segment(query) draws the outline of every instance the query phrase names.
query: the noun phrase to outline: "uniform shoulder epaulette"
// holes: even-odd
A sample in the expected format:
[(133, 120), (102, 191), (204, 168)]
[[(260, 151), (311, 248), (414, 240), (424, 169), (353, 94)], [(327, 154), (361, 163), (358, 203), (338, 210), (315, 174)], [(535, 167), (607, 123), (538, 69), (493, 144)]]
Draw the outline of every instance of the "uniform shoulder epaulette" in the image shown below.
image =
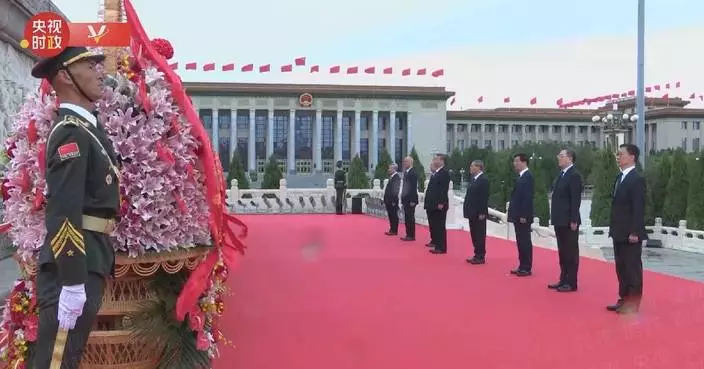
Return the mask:
[(71, 115), (67, 115), (60, 117), (60, 121), (55, 124), (58, 126), (60, 125), (65, 126), (86, 126), (87, 122), (86, 122), (79, 118), (75, 116)]

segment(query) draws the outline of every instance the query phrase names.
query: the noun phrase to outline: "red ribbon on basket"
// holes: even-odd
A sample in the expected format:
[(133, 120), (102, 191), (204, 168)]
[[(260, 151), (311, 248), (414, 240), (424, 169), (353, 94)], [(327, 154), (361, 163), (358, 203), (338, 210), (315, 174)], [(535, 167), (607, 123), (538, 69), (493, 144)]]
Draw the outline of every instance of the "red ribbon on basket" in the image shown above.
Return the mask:
[[(182, 113), (191, 124), (194, 137), (199, 140), (201, 146), (198, 153), (199, 158), (203, 164), (205, 176), (206, 195), (210, 211), (209, 227), (214, 245), (213, 249), (191, 274), (177, 300), (176, 307), (176, 318), (183, 321), (187, 314), (198, 308), (198, 300), (208, 286), (210, 276), (218, 261), (222, 260), (228, 269), (234, 267), (239, 254), (243, 254), (245, 246), (239, 239), (247, 236), (247, 227), (243, 222), (227, 212), (225, 201), (225, 190), (221, 166), (218, 156), (214, 155), (210, 141), (197, 113), (185, 91), (181, 80), (169, 65), (167, 60), (154, 48), (143, 27), (130, 0), (125, 0), (124, 5), (131, 36), (131, 50), (137, 59), (144, 58), (151, 61), (164, 75), (165, 80), (170, 83), (174, 101)], [(235, 234), (235, 227), (239, 227), (240, 235)]]

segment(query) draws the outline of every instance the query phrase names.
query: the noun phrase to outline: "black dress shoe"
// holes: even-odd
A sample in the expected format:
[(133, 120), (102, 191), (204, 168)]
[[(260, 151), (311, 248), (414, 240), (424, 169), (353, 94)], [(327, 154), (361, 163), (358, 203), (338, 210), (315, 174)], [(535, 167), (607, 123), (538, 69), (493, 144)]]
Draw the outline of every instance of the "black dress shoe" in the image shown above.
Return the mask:
[(617, 304), (609, 305), (605, 308), (609, 311), (611, 311), (616, 312), (620, 310), (624, 304), (624, 300), (623, 299), (619, 299), (616, 303)]
[(469, 263), (474, 265), (478, 265), (485, 264), (485, 259), (483, 258), (479, 258), (475, 256), (476, 257), (469, 258), (466, 260), (468, 264)]
[(428, 251), (432, 254), (446, 254), (447, 252), (447, 251), (435, 249), (433, 249)]
[(431, 248), (435, 248), (437, 246), (431, 243), (428, 243), (424, 246)]
[(389, 231), (384, 233), (386, 234), (384, 235), (391, 236), (395, 236), (399, 233), (395, 232)]
[(549, 283), (547, 287), (550, 289), (557, 289), (563, 285), (564, 283), (560, 281), (556, 283), (550, 284)]
[(404, 241), (415, 241), (415, 238), (410, 237), (406, 236), (407, 237), (402, 237), (401, 240)]
[(577, 287), (568, 284), (564, 284), (556, 288), (556, 291), (559, 292), (572, 292), (577, 291)]
[(518, 277), (525, 277), (533, 275), (531, 271), (523, 270), (519, 270), (514, 274)]

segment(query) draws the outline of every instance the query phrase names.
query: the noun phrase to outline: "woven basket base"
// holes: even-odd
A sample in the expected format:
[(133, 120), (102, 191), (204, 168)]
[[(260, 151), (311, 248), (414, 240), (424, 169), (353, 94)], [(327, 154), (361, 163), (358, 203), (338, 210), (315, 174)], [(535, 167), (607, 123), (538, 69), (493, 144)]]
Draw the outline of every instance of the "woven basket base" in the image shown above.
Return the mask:
[(133, 338), (130, 330), (114, 330), (112, 331), (95, 331), (91, 332), (88, 342), (84, 351), (80, 369), (152, 369), (157, 366), (159, 350), (155, 350), (150, 345), (149, 349), (145, 344)]

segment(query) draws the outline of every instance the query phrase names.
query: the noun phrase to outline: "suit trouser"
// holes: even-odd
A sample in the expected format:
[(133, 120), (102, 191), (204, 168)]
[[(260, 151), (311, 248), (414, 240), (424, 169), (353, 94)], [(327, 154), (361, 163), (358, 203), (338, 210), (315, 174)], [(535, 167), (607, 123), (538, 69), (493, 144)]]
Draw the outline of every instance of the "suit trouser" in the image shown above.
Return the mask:
[(433, 228), (434, 226), (433, 217), (434, 213), (426, 208), (426, 214), (428, 222), (429, 231), (430, 235), (430, 242), (428, 242), (432, 245), (435, 245), (436, 243), (433, 238), (434, 234)]
[(406, 233), (406, 237), (411, 238), (415, 238), (415, 228), (416, 224), (415, 217), (415, 205), (403, 204), (404, 218)]
[(447, 251), (447, 242), (446, 221), (447, 211), (445, 207), (444, 209), (440, 210), (428, 210), (428, 216), (431, 238), (436, 250), (443, 251)]
[(516, 237), (519, 261), (519, 269), (525, 271), (532, 271), (532, 265), (533, 247), (531, 237), (531, 223), (525, 223), (515, 222), (514, 226)]
[[(53, 265), (49, 265), (37, 275), (36, 286), (39, 314), (38, 338), (30, 349), (30, 357), (28, 361), (30, 369), (49, 369), (58, 327), (58, 303), (62, 285), (58, 281), (56, 269)], [(77, 369), (83, 354), (84, 349), (102, 303), (105, 281), (103, 276), (93, 273), (89, 273), (85, 283), (86, 299), (82, 314), (78, 319), (74, 329), (69, 331), (65, 348), (61, 369)]]
[(555, 228), (560, 268), (560, 282), (577, 288), (578, 277), (579, 255), (579, 230), (574, 231), (568, 226), (556, 226)]
[(470, 235), (474, 250), (474, 257), (480, 258), (484, 258), (486, 253), (486, 232), (487, 222), (486, 218), (480, 219), (475, 216), (469, 218)]
[(614, 241), (613, 243), (616, 272), (619, 284), (619, 296), (623, 299), (631, 297), (638, 298), (642, 295), (643, 285), (642, 246), (640, 242), (636, 243), (618, 242)]
[(392, 203), (387, 203), (385, 204), (388, 216), (390, 227), (390, 232), (394, 233), (398, 233), (399, 217), (399, 213), (398, 215), (399, 208), (397, 204), (395, 205), (390, 204)]
[(345, 189), (343, 188), (336, 188), (336, 213), (338, 214), (342, 214), (343, 212), (343, 202), (345, 201), (344, 196), (345, 198)]

